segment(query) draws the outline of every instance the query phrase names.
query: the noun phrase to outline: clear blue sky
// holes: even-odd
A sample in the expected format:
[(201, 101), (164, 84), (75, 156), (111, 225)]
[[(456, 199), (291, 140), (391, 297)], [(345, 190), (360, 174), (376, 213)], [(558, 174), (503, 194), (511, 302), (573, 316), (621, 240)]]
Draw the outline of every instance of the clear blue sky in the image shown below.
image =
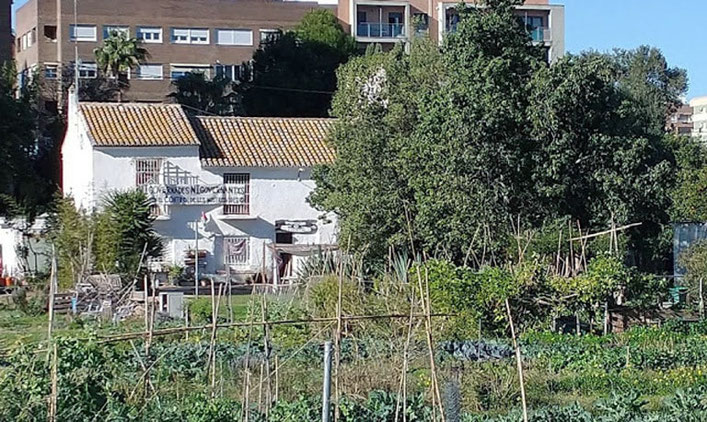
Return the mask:
[(688, 99), (695, 96), (707, 95), (707, 17), (707, 0), (551, 0), (551, 3), (565, 4), (566, 44), (566, 51), (574, 53), (589, 49), (608, 51), (616, 47), (623, 48), (634, 48), (643, 44), (659, 47), (666, 57), (670, 66), (685, 68), (688, 72), (689, 84)]
[[(568, 52), (576, 53), (590, 49), (608, 51), (616, 47), (623, 48), (633, 48), (645, 44), (661, 48), (670, 65), (685, 68), (688, 72), (690, 86), (687, 98), (707, 94), (707, 18), (707, 0), (549, 0), (553, 3), (564, 4), (566, 11), (566, 48)], [(27, 0), (16, 0), (14, 8), (21, 6)]]

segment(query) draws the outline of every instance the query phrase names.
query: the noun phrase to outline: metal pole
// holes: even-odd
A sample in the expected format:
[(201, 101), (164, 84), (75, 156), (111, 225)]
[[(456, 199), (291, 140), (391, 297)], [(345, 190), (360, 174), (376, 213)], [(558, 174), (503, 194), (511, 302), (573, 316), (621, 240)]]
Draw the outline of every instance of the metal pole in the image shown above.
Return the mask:
[[(74, 50), (75, 55), (74, 66), (74, 83), (76, 91), (77, 99), (79, 95), (79, 67), (78, 44), (78, 37), (76, 36), (76, 32), (74, 32)], [(77, 13), (77, 0), (74, 0), (73, 3), (74, 25), (74, 31), (77, 31), (78, 22)], [(62, 30), (59, 26), (57, 30)]]
[(194, 221), (195, 241), (195, 268), (194, 272), (195, 278), (195, 295), (198, 299), (199, 294), (198, 290), (199, 286), (199, 268), (198, 270), (199, 262), (198, 229), (198, 219)]
[(322, 407), (322, 422), (329, 422), (330, 395), (331, 389), (331, 374), (332, 356), (331, 358), (332, 345), (332, 341), (326, 341), (324, 351), (324, 377), (323, 384)]

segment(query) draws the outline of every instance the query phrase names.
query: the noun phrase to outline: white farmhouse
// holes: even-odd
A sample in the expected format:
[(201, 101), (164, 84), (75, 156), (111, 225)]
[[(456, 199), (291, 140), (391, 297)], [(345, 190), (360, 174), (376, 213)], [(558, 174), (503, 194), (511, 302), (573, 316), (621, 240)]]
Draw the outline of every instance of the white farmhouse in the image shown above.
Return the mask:
[(180, 105), (133, 103), (79, 103), (75, 95), (71, 95), (67, 130), (62, 149), (64, 194), (72, 196), (78, 206), (88, 211), (100, 207), (102, 199), (111, 191), (141, 188), (155, 200), (156, 230), (164, 240), (165, 248), (164, 264), (193, 266), (195, 245), (198, 236), (199, 268), (200, 274), (229, 273), (243, 277), (264, 271), (275, 281), (295, 274), (305, 255), (320, 248), (328, 248), (335, 244), (336, 216), (323, 215), (308, 204), (307, 197), (315, 186), (310, 174), (313, 166), (333, 160), (333, 152), (324, 141), (333, 119), (297, 118), (189, 117)]

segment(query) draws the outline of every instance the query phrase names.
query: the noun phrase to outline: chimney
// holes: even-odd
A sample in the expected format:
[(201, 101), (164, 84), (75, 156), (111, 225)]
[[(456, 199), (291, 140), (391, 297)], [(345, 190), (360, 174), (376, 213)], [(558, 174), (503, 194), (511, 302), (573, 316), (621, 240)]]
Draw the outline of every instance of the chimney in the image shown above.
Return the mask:
[(79, 104), (78, 90), (76, 86), (72, 85), (68, 90), (68, 111), (67, 115), (69, 124), (74, 124), (78, 122)]

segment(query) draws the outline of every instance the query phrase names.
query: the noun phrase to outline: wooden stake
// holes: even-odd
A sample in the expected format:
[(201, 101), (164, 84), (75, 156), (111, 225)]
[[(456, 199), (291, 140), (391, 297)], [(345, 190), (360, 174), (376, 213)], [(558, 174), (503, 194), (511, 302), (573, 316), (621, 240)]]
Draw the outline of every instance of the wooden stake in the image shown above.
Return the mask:
[(250, 349), (252, 338), (254, 311), (254, 299), (255, 287), (251, 291), (249, 318), (250, 325), (249, 326), (247, 346), (244, 361), (244, 369), (245, 373), (243, 391), (244, 389), (244, 408), (243, 406), (244, 413), (243, 418), (244, 422), (249, 422), (249, 414), (250, 376), (250, 369), (249, 365)]
[(245, 383), (246, 389), (245, 387), (244, 408), (245, 415), (244, 417), (244, 421), (247, 422), (249, 421), (249, 409), (250, 405), (249, 401), (249, 397), (250, 391), (249, 393), (250, 383), (250, 372), (248, 369), (245, 375)]
[(703, 278), (700, 278), (699, 285), (699, 309), (700, 319), (704, 319), (704, 308), (703, 287)]
[[(265, 372), (267, 383), (266, 395), (265, 413), (266, 417), (268, 416), (272, 397), (271, 381), (270, 362), (269, 358), (270, 354), (270, 343), (269, 339), (270, 335), (270, 330), (266, 321), (267, 311), (267, 304), (264, 294), (260, 297), (262, 298), (261, 313), (264, 330), (264, 338), (263, 336), (265, 356), (264, 357)], [(261, 385), (262, 383), (262, 375), (261, 377)]]
[(228, 271), (227, 279), (228, 285), (228, 300), (229, 318), (229, 322), (233, 323), (233, 316), (232, 295), (232, 285), (230, 273), (230, 265), (227, 265)]
[(260, 413), (263, 413), (263, 403), (262, 398), (263, 394), (263, 390), (262, 385), (263, 387), (264, 366), (264, 362), (262, 361), (261, 361), (260, 368), (260, 374), (258, 386), (258, 409)]
[[(143, 292), (144, 298), (144, 318), (145, 332), (147, 337), (149, 332), (150, 310), (148, 305), (149, 303), (148, 288), (147, 275), (145, 275), (143, 279), (144, 283), (144, 294)], [(146, 357), (149, 353), (149, 347), (146, 341), (144, 345)]]
[(342, 323), (342, 295), (344, 264), (343, 265), (344, 258), (343, 251), (340, 255), (337, 303), (336, 314), (337, 321), (337, 325), (335, 339), (335, 392), (334, 415), (334, 422), (338, 422), (339, 416), (340, 388), (339, 382), (340, 368), (340, 358)]
[[(150, 278), (152, 290), (152, 296), (149, 309), (150, 309), (149, 328), (146, 341), (145, 340), (146, 361), (149, 361), (150, 351), (151, 344), (153, 336), (156, 310), (155, 306), (156, 288), (154, 284), (154, 279)], [(145, 378), (145, 396), (148, 397), (149, 393), (148, 387), (151, 383), (150, 372), (151, 365), (147, 367)], [(148, 278), (146, 274), (145, 279), (146, 283)]]
[[(407, 336), (403, 351), (403, 364), (401, 374), (401, 378), (399, 390), (402, 392), (402, 418), (403, 422), (407, 421), (406, 409), (407, 391), (407, 385), (408, 357), (409, 345), (411, 341), (413, 330), (413, 316), (415, 301), (415, 294), (413, 288), (410, 306), (410, 317), (408, 321), (408, 329)], [(396, 412), (394, 421), (397, 422), (400, 408), (400, 396), (396, 401)]]
[(210, 342), (209, 357), (209, 364), (211, 372), (211, 390), (212, 398), (215, 397), (216, 391), (216, 387), (215, 383), (216, 377), (216, 363), (215, 365), (216, 357), (215, 343), (218, 323), (217, 323), (220, 304), (220, 299), (222, 294), (223, 286), (219, 285), (218, 297), (214, 304), (213, 292), (214, 294), (214, 284), (213, 277), (211, 281), (212, 287), (212, 330)]
[(576, 274), (575, 269), (575, 260), (573, 244), (572, 235), (572, 225), (570, 221), (568, 221), (568, 227), (569, 249), (569, 257), (570, 273), (573, 277)]
[(48, 306), (49, 314), (47, 339), (50, 343), (52, 339), (53, 326), (54, 322), (54, 314), (55, 296), (57, 288), (57, 267), (55, 249), (54, 245), (52, 245), (52, 254), (51, 271), (49, 283), (50, 284), (49, 301)]
[(425, 275), (426, 287), (423, 288), (421, 273), (420, 274), (419, 265), (417, 270), (418, 280), (418, 284), (420, 292), (421, 304), (425, 312), (425, 318), (424, 318), (430, 363), (433, 404), (433, 411), (436, 413), (435, 403), (439, 406), (440, 415), (442, 420), (445, 419), (443, 406), (436, 373), (436, 364), (434, 358), (434, 345), (431, 330), (432, 330), (430, 312), (429, 288), (428, 275), (426, 271)]
[(189, 325), (189, 317), (188, 302), (186, 302), (185, 305), (184, 309), (185, 319), (185, 329), (186, 327), (185, 334), (185, 340), (188, 341), (189, 339), (189, 329), (188, 331)]
[(506, 299), (505, 302), (511, 333), (512, 341), (515, 352), (517, 364), (517, 368), (520, 386), (521, 398), (523, 414), (523, 421), (528, 422), (528, 417), (526, 397), (524, 384), (524, 380), (521, 354), (519, 346), (517, 342), (513, 323), (511, 311), (508, 299)]
[(607, 234), (611, 234), (613, 232), (618, 232), (626, 230), (626, 229), (642, 225), (642, 221), (638, 223), (634, 223), (626, 225), (619, 227), (614, 227), (608, 230), (591, 234), (584, 235), (580, 237), (574, 238), (572, 240), (590, 239), (596, 237)]
[(280, 370), (278, 357), (276, 354), (274, 357), (275, 384), (274, 401), (276, 404), (279, 398), (279, 372)]
[(58, 362), (58, 352), (56, 342), (53, 346), (52, 362), (51, 371), (51, 395), (49, 401), (48, 422), (56, 422), (57, 410), (58, 384), (58, 370), (57, 366)]

